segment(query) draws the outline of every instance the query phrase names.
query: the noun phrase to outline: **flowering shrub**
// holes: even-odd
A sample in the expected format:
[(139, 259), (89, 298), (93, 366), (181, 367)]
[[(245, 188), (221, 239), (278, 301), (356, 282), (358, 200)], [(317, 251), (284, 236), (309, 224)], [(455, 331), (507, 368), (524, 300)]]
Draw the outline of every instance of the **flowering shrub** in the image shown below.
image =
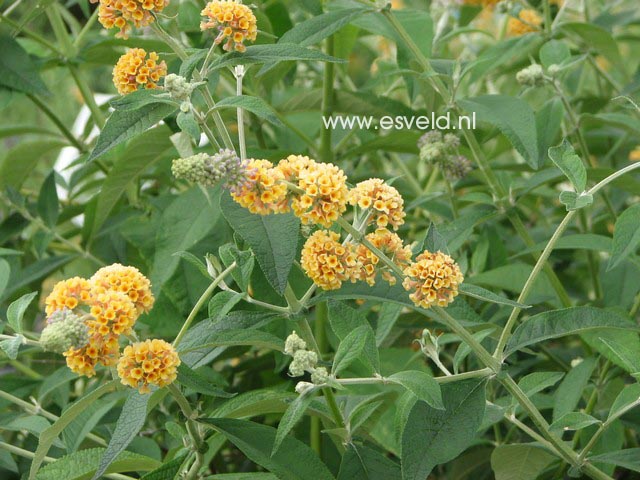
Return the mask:
[[(0, 140), (0, 479), (17, 479), (370, 479), (631, 479), (640, 472), (640, 207), (640, 114), (637, 4), (633, 1), (357, 0), (347, 2), (110, 0), (30, 3), (17, 0), (4, 4), (0, 13), (0, 107), (4, 115)], [(372, 120), (371, 124), (332, 122), (339, 114)]]

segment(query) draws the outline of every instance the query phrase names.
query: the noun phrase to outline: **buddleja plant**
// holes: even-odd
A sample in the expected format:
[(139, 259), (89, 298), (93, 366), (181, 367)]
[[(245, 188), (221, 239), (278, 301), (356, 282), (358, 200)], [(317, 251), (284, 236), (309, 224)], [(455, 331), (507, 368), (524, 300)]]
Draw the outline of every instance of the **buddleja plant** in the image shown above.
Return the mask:
[[(10, 4), (1, 15), (0, 101), (13, 123), (12, 107), (36, 106), (49, 123), (7, 124), (0, 132), (9, 150), (0, 161), (3, 209), (0, 231), (0, 297), (7, 305), (0, 333), (1, 362), (0, 471), (2, 478), (225, 479), (472, 479), (630, 478), (640, 470), (639, 436), (640, 368), (638, 245), (640, 241), (637, 80), (637, 11), (633, 1), (451, 2), (266, 2), (253, 5), (234, 1), (101, 0), (93, 7), (85, 2)], [(404, 121), (405, 130), (327, 128), (326, 120), (337, 114), (411, 119), (431, 112), (448, 116), (448, 125), (423, 133)], [(75, 113), (57, 77), (73, 83), (90, 120), (69, 126)], [(93, 92), (116, 88), (108, 104)], [(103, 81), (104, 64), (112, 68), (113, 88)], [(51, 154), (68, 147), (51, 170)]]

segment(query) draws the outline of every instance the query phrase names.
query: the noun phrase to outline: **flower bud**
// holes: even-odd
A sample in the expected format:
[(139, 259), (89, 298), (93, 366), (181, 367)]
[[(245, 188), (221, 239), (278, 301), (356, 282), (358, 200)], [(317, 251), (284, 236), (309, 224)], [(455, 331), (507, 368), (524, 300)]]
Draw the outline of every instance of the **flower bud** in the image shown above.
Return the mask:
[(421, 351), (427, 356), (431, 358), (439, 358), (439, 347), (438, 343), (439, 337), (435, 336), (431, 333), (429, 329), (424, 329), (421, 338), (418, 342), (421, 348)]
[(250, 173), (246, 161), (242, 161), (233, 151), (226, 149), (221, 149), (219, 152), (212, 156), (205, 153), (201, 153), (188, 157), (174, 160), (172, 166), (172, 173), (177, 178), (183, 178), (193, 183), (197, 183), (211, 187), (221, 184), (232, 192), (236, 191), (244, 186), (248, 183), (248, 176)]
[(549, 66), (547, 70), (550, 76), (554, 77), (558, 75), (560, 73), (561, 69), (561, 67), (560, 66), (556, 64), (553, 64)]
[(325, 367), (318, 367), (313, 370), (311, 376), (311, 380), (313, 384), (317, 385), (321, 385), (326, 384), (329, 378), (329, 373)]
[(47, 326), (43, 329), (40, 340), (43, 350), (61, 354), (71, 348), (81, 348), (89, 342), (89, 330), (83, 319), (68, 309), (62, 309), (52, 313), (47, 320)]
[(521, 70), (516, 74), (516, 79), (521, 85), (530, 86), (538, 86), (544, 84), (544, 72), (542, 66), (538, 64), (533, 64)]
[(295, 390), (298, 394), (303, 395), (304, 395), (315, 388), (315, 384), (308, 382), (302, 381), (297, 383)]
[(284, 353), (288, 355), (294, 356), (295, 353), (299, 350), (306, 350), (306, 342), (301, 338), (297, 335), (294, 330), (286, 339), (285, 344)]
[(174, 74), (168, 74), (164, 80), (165, 91), (170, 94), (171, 98), (179, 102), (188, 102), (193, 91), (200, 83), (190, 83), (184, 77)]

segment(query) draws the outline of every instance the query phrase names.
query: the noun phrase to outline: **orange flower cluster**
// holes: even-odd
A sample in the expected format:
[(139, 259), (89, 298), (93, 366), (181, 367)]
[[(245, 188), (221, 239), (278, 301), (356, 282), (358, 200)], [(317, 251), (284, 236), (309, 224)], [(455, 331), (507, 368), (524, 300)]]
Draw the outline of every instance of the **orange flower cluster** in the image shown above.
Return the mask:
[(289, 211), (286, 185), (282, 183), (285, 179), (283, 174), (278, 169), (274, 168), (272, 163), (267, 160), (258, 160), (250, 159), (247, 166), (248, 170), (245, 184), (240, 187), (235, 191), (231, 193), (232, 198), (238, 203), (253, 213), (257, 214), (266, 215), (272, 213), (283, 213)]
[(425, 250), (413, 263), (404, 270), (406, 277), (403, 283), (405, 290), (409, 291), (411, 300), (418, 306), (429, 308), (433, 306), (445, 307), (452, 302), (458, 294), (458, 289), (464, 278), (459, 267), (450, 256), (439, 251), (434, 253)]
[(363, 209), (372, 208), (371, 222), (375, 222), (378, 227), (384, 228), (391, 225), (395, 231), (404, 221), (405, 213), (403, 209), (404, 202), (398, 191), (393, 187), (387, 184), (381, 179), (377, 178), (373, 178), (359, 183), (349, 192), (348, 200), (351, 205), (357, 205)]
[(118, 263), (102, 268), (92, 276), (91, 281), (95, 284), (109, 290), (121, 292), (127, 295), (134, 304), (139, 313), (145, 312), (149, 312), (154, 303), (154, 299), (151, 289), (150, 281), (136, 268), (131, 266), (124, 266)]
[(257, 24), (256, 17), (248, 6), (238, 3), (234, 0), (215, 0), (208, 3), (201, 13), (202, 17), (207, 17), (207, 19), (201, 23), (201, 30), (213, 29), (217, 29), (219, 33), (214, 41), (215, 44), (219, 44), (226, 40), (223, 46), (223, 50), (230, 51), (235, 50), (243, 53), (246, 49), (244, 40), (255, 41), (257, 34)]
[(464, 4), (474, 6), (480, 6), (487, 7), (491, 8), (498, 4), (500, 0), (464, 0)]
[(339, 243), (339, 235), (334, 232), (319, 229), (308, 238), (302, 250), (301, 261), (301, 266), (314, 283), (324, 290), (332, 290), (340, 288), (343, 282), (348, 280), (354, 282), (359, 274), (359, 264), (353, 249), (353, 245), (349, 244), (344, 246)]
[[(384, 228), (371, 232), (365, 237), (373, 246), (377, 248), (395, 263), (399, 267), (403, 269), (410, 265), (412, 252), (410, 247), (404, 245), (400, 237), (396, 234)], [(367, 283), (372, 286), (375, 284), (376, 275), (379, 270), (383, 278), (391, 285), (396, 285), (396, 276), (384, 265), (380, 265), (378, 256), (373, 253), (369, 248), (362, 244), (359, 244), (356, 249), (357, 259), (360, 265), (358, 279)]]
[(159, 57), (156, 52), (149, 52), (147, 59), (147, 51), (141, 48), (132, 48), (120, 57), (113, 70), (113, 82), (118, 92), (122, 95), (136, 91), (141, 87), (148, 89), (154, 89), (158, 88), (158, 81), (167, 74), (167, 67), (164, 61), (159, 61)]
[(140, 393), (150, 393), (150, 385), (163, 387), (173, 382), (177, 375), (177, 368), (181, 362), (177, 353), (172, 345), (163, 340), (154, 339), (136, 343), (126, 347), (117, 364), (117, 370), (122, 384), (138, 389)]
[[(115, 28), (119, 28), (120, 32), (115, 36), (127, 39), (132, 25), (138, 28), (147, 26), (154, 21), (154, 17), (153, 13), (161, 12), (168, 4), (169, 0), (100, 0), (98, 12), (98, 19), (103, 26), (108, 29)], [(92, 0), (93, 4), (98, 0)]]
[(130, 333), (139, 315), (149, 310), (154, 302), (150, 282), (135, 268), (115, 264), (98, 270), (90, 280), (76, 277), (58, 282), (45, 301), (47, 316), (61, 309), (75, 310), (79, 316), (83, 316), (90, 338), (86, 345), (76, 348), (72, 347), (64, 353), (69, 368), (76, 373), (90, 377), (95, 375), (95, 367), (100, 364), (107, 366), (115, 365), (119, 352), (119, 337)]
[(528, 33), (537, 31), (542, 23), (542, 19), (535, 9), (523, 9), (518, 14), (518, 18), (513, 17), (509, 18), (507, 29), (509, 34), (513, 36), (520, 36)]

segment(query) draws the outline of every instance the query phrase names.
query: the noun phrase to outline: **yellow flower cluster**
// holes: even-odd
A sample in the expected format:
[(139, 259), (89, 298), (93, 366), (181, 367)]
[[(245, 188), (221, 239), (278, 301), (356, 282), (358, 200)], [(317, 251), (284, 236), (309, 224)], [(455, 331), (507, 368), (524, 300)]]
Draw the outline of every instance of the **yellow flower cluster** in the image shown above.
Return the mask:
[(398, 191), (393, 187), (387, 184), (381, 179), (377, 178), (373, 178), (359, 183), (349, 192), (348, 200), (351, 205), (357, 205), (363, 209), (372, 208), (371, 222), (375, 222), (378, 227), (384, 228), (391, 225), (395, 231), (404, 221), (405, 213), (403, 209), (404, 202)]
[(248, 6), (238, 3), (234, 0), (215, 0), (208, 3), (201, 13), (202, 17), (207, 17), (207, 19), (201, 23), (201, 30), (215, 29), (219, 32), (214, 42), (215, 44), (219, 44), (226, 40), (222, 48), (227, 51), (235, 50), (243, 53), (247, 49), (243, 43), (246, 40), (255, 41), (257, 34), (257, 24), (256, 17)]
[(477, 6), (481, 6), (491, 8), (498, 4), (500, 0), (464, 0), (464, 4), (466, 5)]
[(72, 310), (81, 305), (87, 305), (90, 297), (91, 282), (81, 277), (74, 277), (56, 283), (52, 291), (45, 300), (45, 309), (47, 316), (51, 316), (56, 311), (66, 308)]
[(523, 9), (518, 14), (518, 18), (513, 17), (509, 18), (507, 29), (509, 34), (513, 36), (518, 36), (537, 31), (542, 23), (542, 19), (535, 9)]
[[(103, 26), (108, 29), (115, 28), (119, 28), (120, 32), (115, 36), (127, 39), (132, 25), (138, 28), (147, 26), (153, 22), (155, 18), (153, 13), (161, 12), (169, 2), (168, 0), (99, 0), (100, 4), (98, 10), (98, 19)], [(93, 3), (98, 0), (92, 0)]]
[[(404, 269), (410, 265), (412, 252), (410, 247), (404, 245), (400, 237), (396, 234), (384, 228), (380, 228), (365, 237), (373, 246), (377, 248), (395, 263), (399, 268)], [(385, 266), (379, 264), (379, 258), (369, 248), (362, 244), (359, 244), (356, 249), (356, 253), (357, 259), (360, 265), (358, 279), (364, 281), (370, 285), (374, 285), (377, 272), (380, 271), (383, 278), (391, 285), (396, 285), (396, 276)]]
[(303, 224), (318, 224), (328, 228), (333, 224), (346, 209), (348, 190), (346, 183), (346, 176), (340, 168), (332, 164), (313, 162), (300, 173), (297, 185), (303, 192), (294, 196), (292, 202), (292, 208), (296, 216), (300, 218)]
[(117, 364), (117, 370), (122, 384), (138, 389), (140, 393), (150, 393), (150, 385), (163, 387), (173, 382), (177, 375), (177, 368), (181, 362), (173, 346), (165, 341), (157, 339), (135, 343), (126, 347)]
[(287, 193), (287, 187), (283, 182), (285, 177), (278, 169), (274, 168), (272, 163), (267, 160), (259, 160), (251, 159), (248, 163), (248, 168), (245, 184), (240, 187), (231, 193), (232, 198), (238, 203), (253, 213), (258, 214), (265, 215), (273, 213), (283, 213), (289, 211)]
[(630, 152), (628, 157), (631, 162), (635, 162), (640, 161), (640, 146), (637, 146)]
[(45, 301), (46, 312), (49, 316), (56, 311), (63, 309), (75, 310), (79, 316), (83, 316), (85, 324), (88, 328), (89, 338), (88, 344), (77, 348), (71, 348), (64, 353), (69, 368), (76, 373), (90, 377), (95, 375), (95, 367), (99, 364), (110, 366), (115, 365), (119, 352), (118, 340), (120, 336), (129, 334), (141, 313), (149, 310), (154, 302), (149, 280), (136, 269), (117, 264), (99, 269), (90, 280), (74, 277), (57, 283)]
[(113, 70), (113, 82), (118, 92), (122, 95), (136, 91), (141, 87), (148, 89), (154, 89), (158, 88), (158, 81), (167, 74), (167, 67), (164, 61), (159, 61), (159, 57), (156, 52), (149, 52), (147, 59), (147, 51), (141, 48), (132, 48), (120, 57)]
[(413, 263), (404, 270), (405, 276), (403, 283), (405, 290), (411, 292), (409, 296), (416, 305), (428, 308), (435, 306), (446, 307), (458, 294), (458, 289), (464, 278), (459, 267), (450, 256), (439, 251), (435, 253), (424, 251)]
[(154, 298), (151, 289), (150, 281), (136, 268), (131, 266), (124, 266), (118, 263), (99, 269), (91, 278), (91, 282), (104, 288), (109, 290), (121, 292), (127, 295), (134, 304), (139, 313), (150, 311), (154, 303)]
[(340, 288), (343, 282), (349, 280), (354, 282), (359, 274), (359, 265), (352, 244), (343, 245), (339, 244), (339, 235), (334, 232), (319, 229), (308, 238), (302, 250), (301, 261), (301, 266), (314, 283), (324, 290), (332, 290)]

